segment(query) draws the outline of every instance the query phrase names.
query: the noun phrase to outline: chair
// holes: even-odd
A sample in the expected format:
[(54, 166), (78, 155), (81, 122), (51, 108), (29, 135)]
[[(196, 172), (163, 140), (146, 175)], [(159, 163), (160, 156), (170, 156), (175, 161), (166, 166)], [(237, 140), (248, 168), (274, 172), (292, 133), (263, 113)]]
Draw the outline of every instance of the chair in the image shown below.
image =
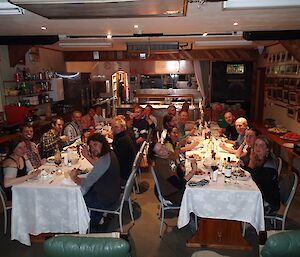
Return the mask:
[(279, 157), (277, 157), (277, 162), (278, 168), (277, 166), (278, 177), (278, 179), (281, 173), (282, 167), (282, 159)]
[(162, 231), (164, 220), (165, 211), (168, 210), (179, 210), (181, 206), (177, 206), (173, 205), (170, 201), (164, 199), (164, 198), (161, 193), (160, 188), (156, 174), (154, 169), (151, 165), (151, 171), (155, 184), (158, 196), (158, 200), (160, 201), (160, 205), (159, 216), (161, 217), (160, 232), (160, 239), (162, 236)]
[(123, 233), (122, 216), (124, 204), (125, 201), (129, 202), (128, 203), (130, 215), (133, 222), (134, 224), (133, 209), (131, 201), (130, 196), (130, 195), (133, 189), (134, 180), (136, 172), (135, 168), (134, 170), (133, 168), (132, 171), (126, 183), (124, 191), (122, 196), (120, 200), (120, 204), (114, 209), (104, 209), (92, 208), (88, 208), (90, 215), (91, 213), (91, 211), (101, 212), (106, 213), (115, 214), (119, 216), (119, 221), (120, 229), (121, 233)]
[(0, 186), (0, 196), (2, 204), (4, 216), (4, 234), (8, 233), (7, 232), (7, 222), (8, 210), (12, 209), (12, 207), (11, 202), (8, 202), (6, 196), (6, 195), (3, 189), (1, 183)]
[(280, 190), (280, 199), (283, 206), (283, 213), (284, 214), (280, 215), (277, 213), (274, 215), (266, 215), (265, 218), (271, 220), (271, 222), (274, 222), (274, 228), (276, 228), (276, 220), (278, 220), (282, 222), (282, 230), (286, 229), (285, 228), (285, 223), (287, 215), (288, 210), (293, 199), (297, 186), (298, 182), (298, 178), (297, 174), (293, 172), (293, 173), (285, 177), (281, 180), (279, 184)]

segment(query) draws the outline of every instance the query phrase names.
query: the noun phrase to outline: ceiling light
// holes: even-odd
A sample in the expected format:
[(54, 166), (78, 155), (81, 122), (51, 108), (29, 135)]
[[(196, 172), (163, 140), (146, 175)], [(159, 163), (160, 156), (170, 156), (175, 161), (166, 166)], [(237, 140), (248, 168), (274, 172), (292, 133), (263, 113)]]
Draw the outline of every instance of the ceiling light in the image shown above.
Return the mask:
[(140, 27), (138, 25), (134, 25), (134, 28), (138, 29), (136, 28)]
[(47, 28), (48, 27), (42, 26), (41, 25), (41, 30), (46, 30)]
[(112, 36), (109, 32), (107, 35), (107, 39), (111, 39), (112, 37)]
[(243, 45), (251, 45), (252, 43), (252, 41), (240, 40), (222, 40), (218, 41), (195, 41), (194, 45), (197, 46), (226, 46)]
[(240, 24), (236, 21), (232, 24), (235, 26), (239, 25)]
[(73, 47), (112, 47), (112, 43), (110, 42), (60, 42), (59, 45), (61, 47), (66, 47), (64, 48)]
[(201, 35), (204, 37), (205, 37), (209, 34), (206, 32), (205, 32)]

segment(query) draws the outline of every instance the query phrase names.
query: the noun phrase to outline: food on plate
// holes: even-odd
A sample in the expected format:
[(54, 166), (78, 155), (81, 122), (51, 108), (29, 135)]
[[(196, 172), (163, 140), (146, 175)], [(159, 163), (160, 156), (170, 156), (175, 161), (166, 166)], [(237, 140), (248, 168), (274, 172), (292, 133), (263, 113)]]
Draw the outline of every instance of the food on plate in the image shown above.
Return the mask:
[(288, 140), (296, 141), (300, 140), (300, 135), (296, 133), (292, 132), (289, 132), (285, 134), (280, 138)]
[(195, 175), (204, 175), (207, 173), (201, 170), (196, 170)]
[(288, 130), (286, 128), (282, 127), (272, 127), (274, 128), (269, 128), (268, 131), (272, 133), (281, 134), (287, 133)]
[(188, 156), (188, 158), (197, 159), (197, 160), (201, 160), (201, 156), (197, 154), (192, 154)]

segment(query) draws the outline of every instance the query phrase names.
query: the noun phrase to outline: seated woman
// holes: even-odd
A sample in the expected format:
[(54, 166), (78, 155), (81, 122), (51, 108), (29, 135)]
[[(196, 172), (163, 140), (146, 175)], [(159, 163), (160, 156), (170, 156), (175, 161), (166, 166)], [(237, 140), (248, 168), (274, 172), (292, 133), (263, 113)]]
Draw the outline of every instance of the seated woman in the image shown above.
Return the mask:
[(18, 138), (10, 143), (10, 147), (8, 155), (3, 162), (3, 170), (4, 180), (3, 182), (5, 190), (6, 195), (8, 200), (11, 200), (12, 196), (11, 191), (11, 187), (16, 184), (24, 182), (28, 179), (35, 177), (40, 173), (40, 170), (34, 170), (31, 164), (26, 155), (26, 144), (22, 139)]
[[(105, 137), (98, 133), (96, 133), (88, 137), (88, 143), (90, 150), (91, 159), (99, 158), (94, 163), (92, 171), (88, 174), (86, 178), (78, 178), (79, 170), (73, 169), (70, 174), (71, 179), (77, 184), (81, 186), (81, 190), (87, 206), (91, 208), (110, 208), (118, 202), (121, 191), (121, 181), (119, 164), (115, 154), (110, 149), (110, 147)], [(98, 225), (104, 213), (94, 212), (91, 212), (91, 233), (99, 230)]]
[(177, 121), (176, 116), (168, 114), (166, 114), (163, 118), (163, 128), (164, 128), (161, 134), (161, 138), (160, 140), (161, 144), (163, 144), (165, 140), (165, 139), (167, 136), (167, 130), (171, 128), (176, 127), (177, 123)]
[(277, 211), (280, 207), (280, 196), (278, 182), (278, 176), (276, 164), (274, 157), (272, 155), (271, 143), (266, 136), (258, 136), (254, 144), (254, 148), (250, 155), (250, 160), (247, 169), (251, 174), (252, 178), (257, 185), (261, 192), (264, 202), (264, 210), (266, 215), (271, 214)]
[(26, 154), (30, 162), (35, 169), (39, 167), (47, 161), (45, 159), (41, 159), (38, 149), (37, 145), (33, 142), (31, 141), (33, 137), (34, 131), (33, 133), (33, 128), (31, 124), (27, 124), (23, 126), (22, 131), (22, 138), (23, 138), (26, 145)]
[(150, 158), (155, 161), (155, 172), (157, 177), (161, 192), (162, 196), (167, 200), (171, 201), (174, 205), (180, 205), (183, 195), (185, 188), (186, 182), (190, 180), (195, 173), (195, 170), (191, 170), (188, 174), (184, 175), (184, 171), (179, 168), (174, 161), (169, 158), (169, 153), (166, 147), (160, 143), (156, 143), (154, 146), (150, 147), (149, 152)]
[(199, 143), (199, 141), (195, 140), (191, 141), (188, 139), (184, 139), (180, 141), (179, 140), (179, 131), (177, 127), (172, 127), (174, 128), (169, 128), (167, 131), (167, 136), (164, 142), (164, 144), (170, 153), (170, 157), (173, 159), (177, 159), (179, 154), (184, 152), (189, 151), (195, 148)]
[(251, 151), (253, 150), (253, 147), (256, 139), (259, 134), (260, 134), (259, 131), (254, 128), (248, 128), (245, 133), (245, 137), (244, 141), (237, 150), (236, 155), (237, 158), (240, 158), (242, 166), (248, 166), (250, 158)]

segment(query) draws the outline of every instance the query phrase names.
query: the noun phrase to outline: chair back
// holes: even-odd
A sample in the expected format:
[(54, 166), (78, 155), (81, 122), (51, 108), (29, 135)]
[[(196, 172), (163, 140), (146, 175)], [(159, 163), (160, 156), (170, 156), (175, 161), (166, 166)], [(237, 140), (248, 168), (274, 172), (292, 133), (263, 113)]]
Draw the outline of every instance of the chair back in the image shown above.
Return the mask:
[(130, 197), (131, 193), (133, 190), (134, 181), (137, 168), (138, 167), (133, 167), (130, 175), (127, 181), (125, 186), (124, 191), (122, 198), (122, 202), (121, 204), (125, 203), (124, 202), (124, 201), (128, 201), (129, 197)]
[(156, 175), (155, 170), (153, 166), (151, 166), (151, 171), (155, 184), (155, 185), (157, 192), (159, 200), (162, 203), (164, 203), (165, 200), (162, 195), (160, 189), (159, 183)]
[(298, 182), (298, 178), (297, 174), (293, 172), (293, 173), (285, 177), (280, 183), (280, 193), (281, 201), (285, 207), (284, 213), (283, 216), (286, 217), (289, 207), (292, 201), (295, 194)]
[(282, 168), (282, 159), (279, 157), (277, 157), (277, 166), (278, 178), (279, 178)]

